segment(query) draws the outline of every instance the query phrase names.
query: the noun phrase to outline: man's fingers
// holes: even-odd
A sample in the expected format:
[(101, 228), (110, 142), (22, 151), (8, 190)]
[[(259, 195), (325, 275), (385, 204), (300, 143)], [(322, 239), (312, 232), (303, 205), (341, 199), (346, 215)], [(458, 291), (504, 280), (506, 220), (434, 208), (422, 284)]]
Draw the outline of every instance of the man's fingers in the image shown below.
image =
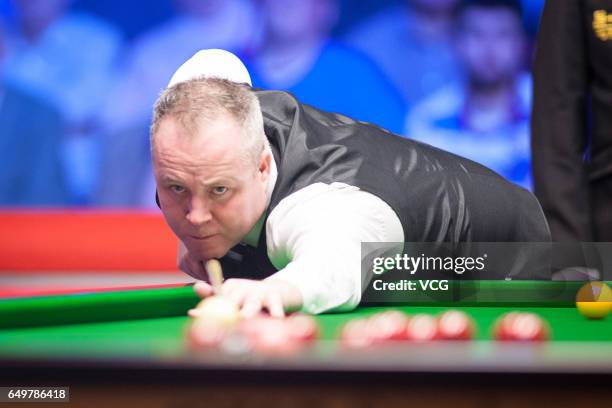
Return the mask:
[(261, 300), (259, 296), (250, 296), (245, 299), (242, 308), (240, 312), (241, 317), (246, 318), (251, 318), (257, 315), (262, 309), (263, 305)]
[(224, 285), (222, 289), (223, 296), (233, 302), (239, 306), (241, 306), (249, 293), (248, 289), (244, 286), (240, 285), (232, 285), (226, 286)]
[(212, 295), (214, 291), (212, 286), (206, 282), (202, 281), (196, 281), (196, 282), (193, 287), (197, 295), (204, 298)]
[[(254, 317), (265, 308), (272, 317), (281, 318), (285, 317), (283, 298), (280, 293), (272, 288), (266, 287), (264, 283), (238, 279), (230, 279), (223, 284), (222, 291), (223, 296), (240, 307), (240, 315), (244, 318)], [(202, 281), (197, 281), (194, 287), (195, 292), (201, 297), (206, 297), (215, 294), (214, 289), (209, 283)]]
[(242, 288), (248, 285), (248, 286), (252, 286), (256, 282), (251, 280), (235, 278), (231, 278), (226, 280), (223, 283), (223, 290), (226, 291), (231, 291), (237, 288)]
[(264, 305), (272, 317), (280, 318), (284, 318), (285, 316), (283, 304), (281, 296), (278, 294), (273, 292), (267, 294), (264, 301)]

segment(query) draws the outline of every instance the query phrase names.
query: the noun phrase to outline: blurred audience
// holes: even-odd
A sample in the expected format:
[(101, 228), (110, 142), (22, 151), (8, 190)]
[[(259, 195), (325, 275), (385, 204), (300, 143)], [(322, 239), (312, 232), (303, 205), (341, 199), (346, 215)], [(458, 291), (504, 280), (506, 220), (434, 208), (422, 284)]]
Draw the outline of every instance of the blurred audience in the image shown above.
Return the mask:
[(391, 81), (400, 91), (409, 107), (457, 77), (458, 68), (455, 56), (452, 50), (453, 16), (457, 0), (403, 0), (402, 4), (389, 7), (364, 21), (348, 34), (347, 39), (349, 43), (362, 50), (377, 62)]
[(118, 77), (104, 114), (106, 127), (102, 155), (102, 168), (96, 201), (98, 205), (154, 207), (155, 187), (151, 176), (148, 135), (148, 127), (153, 104), (160, 91), (165, 87), (174, 71), (186, 60), (199, 50), (205, 48), (222, 48), (238, 53), (244, 52), (257, 37), (257, 19), (251, 2), (246, 0), (173, 0), (178, 14), (136, 39), (126, 54), (122, 74)]
[[(20, 89), (0, 76), (0, 206), (49, 206), (64, 205), (69, 202), (69, 194), (63, 177), (59, 155), (63, 129), (60, 114), (51, 106)], [(4, 66), (5, 52), (5, 31), (0, 20), (0, 73)]]
[[(148, 129), (153, 102), (176, 68), (201, 48), (225, 48), (242, 56), (247, 62), (256, 87), (287, 90), (306, 103), (372, 123), (431, 143), (484, 163), (521, 185), (529, 186), (529, 152), (527, 126), (530, 101), (530, 77), (522, 70), (525, 38), (517, 3), (526, 5), (525, 22), (533, 27), (542, 0), (465, 0), (439, 0), (401, 0), (356, 25), (342, 41), (331, 36), (340, 14), (339, 0), (171, 0), (175, 11), (165, 22), (136, 37), (126, 48), (120, 29), (93, 14), (75, 9), (75, 0), (0, 0), (0, 17), (6, 17), (0, 55), (0, 142), (2, 146), (0, 205), (88, 205), (154, 207), (155, 185), (151, 176)], [(88, 9), (85, 3), (79, 3), (80, 10)], [(151, 8), (161, 4), (153, 0)]]
[(352, 48), (330, 38), (331, 31), (338, 17), (339, 9), (337, 0), (258, 0), (264, 23), (263, 37), (261, 45), (247, 62), (254, 86), (266, 89), (280, 89), (289, 91), (302, 101), (328, 111), (340, 113), (360, 120), (374, 123), (394, 132), (402, 132), (405, 109), (400, 95), (378, 68), (368, 57)]
[(508, 179), (526, 188), (531, 188), (530, 163), (529, 119), (531, 100), (531, 80), (525, 69), (526, 38), (522, 21), (521, 8), (519, 0), (461, 0), (457, 14), (455, 44), (458, 58), (466, 75), (463, 79), (442, 89), (416, 106), (410, 113), (407, 119), (406, 132), (408, 136), (484, 164)]
[[(97, 116), (109, 85), (113, 63), (121, 44), (121, 34), (112, 26), (89, 14), (69, 11), (73, 0), (12, 0), (14, 19), (7, 29), (4, 74), (7, 80), (52, 105), (59, 111), (65, 124), (65, 134), (61, 141), (62, 163), (71, 194), (70, 204), (88, 204), (96, 180), (97, 164), (96, 157), (97, 151), (96, 140)], [(30, 112), (24, 111), (31, 121), (41, 120)], [(29, 171), (24, 164), (24, 172)]]

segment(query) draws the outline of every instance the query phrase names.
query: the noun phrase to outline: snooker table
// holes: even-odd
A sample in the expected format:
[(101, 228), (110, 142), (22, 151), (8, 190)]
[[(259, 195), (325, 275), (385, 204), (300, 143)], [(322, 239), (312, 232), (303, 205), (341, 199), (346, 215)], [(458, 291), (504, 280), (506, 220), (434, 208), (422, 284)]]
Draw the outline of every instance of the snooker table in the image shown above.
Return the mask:
[[(234, 353), (209, 350), (190, 350), (183, 335), (190, 319), (184, 314), (199, 301), (190, 285), (123, 291), (112, 291), (0, 300), (0, 386), (70, 386), (70, 407), (114, 406), (183, 407), (207, 406), (353, 406), (472, 406), (495, 407), (533, 406), (582, 406), (589, 402), (608, 406), (612, 400), (612, 319), (588, 320), (577, 313), (573, 298), (583, 282), (505, 281), (452, 281), (452, 299), (443, 301), (422, 297), (413, 302), (393, 305), (364, 305), (352, 312), (316, 316), (321, 328), (320, 340), (294, 354), (268, 355), (245, 352)], [(478, 329), (475, 341), (465, 342), (397, 343), (357, 350), (343, 349), (337, 340), (338, 330), (346, 321), (392, 308), (411, 314), (421, 312), (437, 314), (450, 308), (464, 310), (475, 319)], [(490, 332), (493, 321), (503, 313), (512, 310), (534, 311), (547, 320), (552, 328), (552, 340), (541, 344), (503, 343), (492, 341)], [(68, 406), (59, 402), (44, 406)]]

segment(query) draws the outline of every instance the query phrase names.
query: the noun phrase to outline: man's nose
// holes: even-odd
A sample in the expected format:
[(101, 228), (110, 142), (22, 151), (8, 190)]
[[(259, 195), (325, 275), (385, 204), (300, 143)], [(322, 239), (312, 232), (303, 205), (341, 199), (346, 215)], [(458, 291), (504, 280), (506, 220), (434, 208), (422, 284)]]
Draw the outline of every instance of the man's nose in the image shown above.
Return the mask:
[(190, 206), (187, 212), (186, 217), (191, 224), (195, 226), (199, 226), (211, 220), (212, 219), (212, 215), (210, 211), (210, 207), (207, 201), (200, 198), (195, 197), (190, 201)]

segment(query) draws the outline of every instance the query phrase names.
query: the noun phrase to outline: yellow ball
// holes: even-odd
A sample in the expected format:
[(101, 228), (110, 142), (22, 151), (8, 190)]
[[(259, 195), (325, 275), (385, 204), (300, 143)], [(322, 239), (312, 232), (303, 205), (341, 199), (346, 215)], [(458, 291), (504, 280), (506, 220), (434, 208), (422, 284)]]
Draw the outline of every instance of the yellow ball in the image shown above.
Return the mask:
[(193, 311), (192, 315), (198, 319), (203, 319), (215, 321), (225, 326), (232, 326), (238, 323), (239, 319), (239, 308), (237, 304), (221, 296), (212, 296), (204, 299), (199, 303)]
[(590, 319), (601, 319), (606, 317), (612, 310), (612, 291), (608, 285), (603, 282), (594, 281), (596, 282), (590, 282), (582, 286), (578, 292), (576, 298), (576, 306), (579, 312), (584, 316)]
[(577, 309), (582, 315), (590, 319), (601, 319), (606, 317), (610, 312), (610, 302), (576, 302)]

